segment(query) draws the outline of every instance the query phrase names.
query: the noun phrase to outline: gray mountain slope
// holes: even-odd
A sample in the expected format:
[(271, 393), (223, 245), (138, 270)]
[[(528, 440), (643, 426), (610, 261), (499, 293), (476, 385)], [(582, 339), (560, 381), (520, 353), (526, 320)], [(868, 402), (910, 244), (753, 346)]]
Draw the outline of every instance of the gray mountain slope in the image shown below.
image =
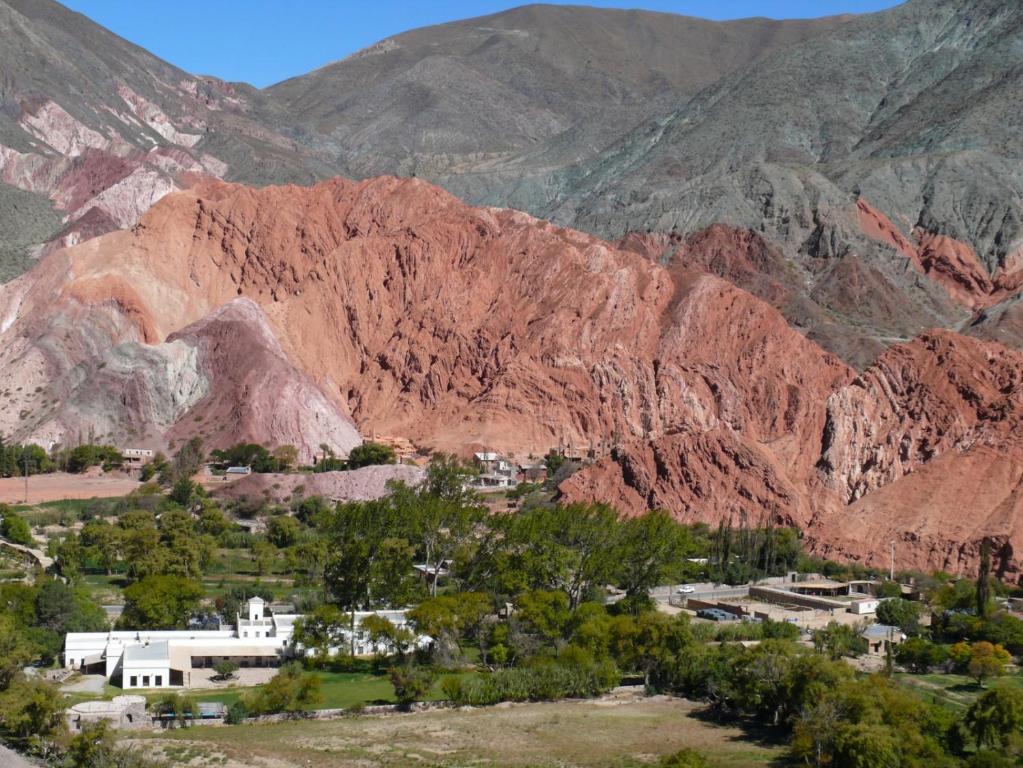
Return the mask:
[(769, 52), (842, 25), (844, 18), (781, 22), (762, 19), (718, 23), (668, 14), (561, 6), (530, 5), (490, 16), (415, 30), (388, 39), (339, 62), (268, 88), (267, 97), (294, 119), (294, 137), (331, 157), (350, 175), (414, 174), (438, 181), (473, 202), (511, 203), (533, 211), (546, 202), (542, 189), (532, 198), (528, 181), (591, 156), (641, 122), (664, 111), (730, 72)]

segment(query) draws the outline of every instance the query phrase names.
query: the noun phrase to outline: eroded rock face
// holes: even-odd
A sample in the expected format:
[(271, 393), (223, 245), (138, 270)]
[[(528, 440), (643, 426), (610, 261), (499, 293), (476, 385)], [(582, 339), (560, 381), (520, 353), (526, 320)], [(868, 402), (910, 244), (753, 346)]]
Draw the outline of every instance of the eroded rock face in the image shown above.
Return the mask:
[[(111, 233), (48, 256), (33, 272), (0, 289), (2, 387), (15, 391), (0, 427), (19, 436), (55, 434), (72, 427), (120, 437), (149, 433), (170, 441), (201, 433), (213, 446), (244, 439), (297, 444), (308, 457), (322, 441), (342, 450), (358, 440), (357, 432), (398, 435), (434, 449), (463, 452), (470, 446), (538, 454), (561, 442), (593, 450), (602, 458), (563, 484), (565, 498), (610, 500), (630, 515), (660, 506), (686, 521), (799, 524), (816, 550), (883, 561), (889, 528), (876, 522), (853, 534), (843, 521), (853, 512), (869, 517), (926, 501), (921, 490), (957, 482), (953, 474), (937, 474), (927, 487), (914, 483), (920, 472), (981, 448), (1010, 450), (1019, 416), (1023, 356), (998, 345), (939, 330), (893, 348), (861, 375), (792, 327), (779, 310), (718, 275), (758, 284), (770, 271), (774, 251), (755, 235), (721, 227), (687, 239), (626, 242), (627, 250), (510, 210), (471, 208), (439, 189), (416, 179), (379, 178), (355, 183), (338, 179), (311, 187), (249, 188), (213, 181), (164, 197), (131, 230)], [(893, 521), (907, 548), (903, 565), (969, 564), (983, 535), (1009, 543), (996, 509), (984, 508), (975, 527), (951, 530)], [(1000, 565), (1010, 574), (1017, 565), (1009, 545)], [(869, 499), (884, 491), (890, 501), (868, 508)], [(36, 397), (35, 380), (54, 382)], [(783, 304), (789, 284), (777, 280)]]
[(863, 374), (841, 384), (824, 401), (824, 419), (819, 432), (809, 429), (799, 447), (805, 457), (816, 457), (814, 470), (807, 472), (772, 460), (771, 443), (742, 451), (713, 433), (677, 435), (625, 446), (614, 455), (575, 475), (562, 485), (562, 491), (571, 499), (607, 498), (634, 512), (661, 507), (683, 519), (716, 522), (721, 519), (757, 524), (768, 518), (802, 527), (813, 550), (825, 556), (854, 559), (876, 566), (888, 566), (890, 541), (896, 541), (898, 567), (965, 571), (975, 568), (982, 539), (994, 541), (996, 565), (1008, 579), (1018, 577), (1023, 533), (1019, 491), (1023, 446), (1018, 437), (1023, 411), (1023, 353), (946, 331), (935, 331), (891, 349)]
[(187, 412), (191, 423), (179, 422), (169, 431), (170, 438), (190, 436), (200, 429), (209, 448), (225, 448), (237, 442), (256, 442), (272, 446), (295, 444), (302, 460), (311, 461), (322, 443), (344, 454), (362, 441), (355, 427), (307, 376), (295, 369), (277, 341), (261, 309), (251, 301), (241, 298), (227, 304), (168, 338), (166, 344), (184, 344), (196, 350), (201, 368), (208, 380), (208, 392)]
[(849, 503), (918, 469), (949, 449), (964, 450), (978, 444), (999, 444), (1007, 440), (1019, 424), (1023, 408), (1023, 354), (949, 332), (935, 331), (906, 344), (893, 347), (859, 378), (829, 397), (820, 458), (818, 464), (825, 481)]

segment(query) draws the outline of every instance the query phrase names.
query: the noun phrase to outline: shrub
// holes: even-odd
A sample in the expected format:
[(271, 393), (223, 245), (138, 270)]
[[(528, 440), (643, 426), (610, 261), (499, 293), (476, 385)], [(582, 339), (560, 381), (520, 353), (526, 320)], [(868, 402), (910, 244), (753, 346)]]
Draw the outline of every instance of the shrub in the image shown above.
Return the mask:
[(693, 749), (685, 748), (673, 754), (662, 758), (659, 764), (662, 768), (709, 768), (709, 763), (703, 755)]
[(397, 699), (400, 706), (407, 709), (412, 704), (423, 699), (429, 693), (435, 678), (434, 673), (428, 668), (409, 666), (397, 667), (390, 669), (390, 678)]
[(447, 678), (442, 685), (448, 698), (457, 704), (473, 706), (484, 706), (506, 701), (520, 702), (592, 697), (606, 692), (618, 682), (619, 676), (616, 667), (609, 662), (569, 665), (548, 662), (536, 666), (502, 669), (490, 674), (460, 678)]
[(14, 543), (30, 547), (34, 543), (28, 522), (17, 514), (8, 506), (0, 504), (0, 516), (2, 520), (0, 524), (0, 535)]
[(225, 716), (225, 723), (232, 725), (242, 723), (249, 715), (249, 710), (245, 703), (241, 700), (237, 700), (230, 705)]

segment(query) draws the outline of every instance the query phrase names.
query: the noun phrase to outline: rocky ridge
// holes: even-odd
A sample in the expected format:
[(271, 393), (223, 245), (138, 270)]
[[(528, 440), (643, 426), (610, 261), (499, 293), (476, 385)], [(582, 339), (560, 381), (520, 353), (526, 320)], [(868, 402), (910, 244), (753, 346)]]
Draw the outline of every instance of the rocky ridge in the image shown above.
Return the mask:
[[(817, 550), (870, 560), (885, 551), (880, 522), (853, 535), (843, 521), (853, 512), (868, 520), (888, 509), (925, 503), (920, 493), (957, 492), (959, 477), (931, 472), (936, 462), (971, 468), (979, 451), (1005, 451), (1010, 476), (1016, 452), (1023, 353), (939, 329), (891, 349), (861, 375), (792, 327), (777, 309), (715, 273), (746, 275), (770, 297), (755, 268), (773, 258), (754, 236), (720, 227), (675, 245), (683, 257), (660, 264), (634, 237), (627, 250), (510, 210), (471, 207), (422, 180), (385, 178), (357, 182), (334, 180), (313, 186), (254, 189), (212, 181), (164, 197), (129, 232), (112, 232), (51, 256), (0, 292), (2, 390), (11, 396), (0, 427), (19, 436), (44, 436), (71, 427), (116, 435), (148, 433), (166, 440), (202, 433), (214, 446), (245, 438), (300, 444), (307, 453), (323, 441), (341, 447), (363, 433), (398, 434), (435, 449), (463, 451), (472, 446), (537, 454), (560, 442), (591, 448), (604, 457), (563, 484), (565, 498), (611, 500), (630, 515), (658, 506), (687, 521), (799, 524)], [(975, 525), (943, 534), (925, 519), (910, 517), (903, 563), (959, 568), (973, 562), (979, 536), (995, 537), (1003, 571), (1016, 573), (1020, 541), (1001, 497), (980, 496)], [(35, 381), (54, 383), (36, 394)]]

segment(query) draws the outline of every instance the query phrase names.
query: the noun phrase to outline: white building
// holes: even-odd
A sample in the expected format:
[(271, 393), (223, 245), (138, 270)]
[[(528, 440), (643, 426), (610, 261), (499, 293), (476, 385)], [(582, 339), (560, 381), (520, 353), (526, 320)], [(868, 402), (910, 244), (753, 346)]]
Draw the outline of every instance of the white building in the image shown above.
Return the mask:
[[(247, 603), (246, 616), (237, 615), (235, 627), (217, 630), (129, 630), (87, 633), (68, 633), (65, 640), (64, 667), (103, 676), (125, 689), (141, 689), (175, 687), (190, 687), (192, 670), (212, 668), (222, 661), (231, 661), (242, 667), (276, 667), (285, 659), (303, 651), (296, 648), (292, 638), (295, 622), (302, 617), (297, 614), (274, 614), (266, 611), (263, 599), (254, 596)], [(359, 627), (363, 618), (373, 612), (356, 612), (356, 655), (367, 655), (390, 650), (372, 644)], [(377, 611), (402, 628), (407, 623), (405, 610)], [(428, 644), (429, 638), (420, 638), (416, 644)], [(346, 630), (343, 642), (351, 643)]]
[(475, 488), (505, 488), (514, 487), (517, 483), (516, 479), (517, 467), (508, 459), (494, 452), (476, 452), (474, 456), (474, 463), (480, 474), (472, 481)]

